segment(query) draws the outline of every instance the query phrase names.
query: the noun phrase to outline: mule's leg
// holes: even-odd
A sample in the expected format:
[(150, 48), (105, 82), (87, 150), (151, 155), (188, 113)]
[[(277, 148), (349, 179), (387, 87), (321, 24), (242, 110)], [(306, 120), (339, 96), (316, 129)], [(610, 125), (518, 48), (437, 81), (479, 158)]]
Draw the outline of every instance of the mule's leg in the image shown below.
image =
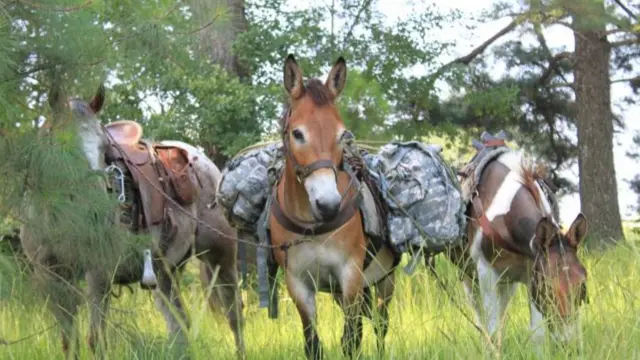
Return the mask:
[(530, 295), (529, 299), (530, 317), (530, 330), (532, 333), (532, 341), (538, 345), (544, 340), (546, 328), (545, 329), (544, 319), (542, 313), (538, 309)]
[(301, 280), (290, 273), (287, 273), (286, 280), (288, 291), (299, 313), (303, 328), (303, 332), (305, 339), (305, 353), (307, 358), (317, 360), (323, 358), (322, 347), (316, 329), (316, 313), (315, 290), (311, 288)]
[(375, 285), (376, 290), (377, 308), (378, 317), (374, 324), (374, 329), (377, 339), (377, 349), (379, 354), (383, 354), (385, 349), (385, 338), (388, 331), (389, 323), (389, 306), (395, 290), (395, 273), (391, 273)]
[(477, 265), (477, 271), (479, 279), (480, 291), (482, 299), (483, 315), (483, 323), (490, 336), (494, 337), (501, 328), (503, 315), (506, 308), (515, 288), (515, 284), (509, 284), (501, 283), (498, 274), (481, 258)]
[[(243, 335), (244, 321), (242, 310), (242, 300), (239, 286), (238, 285), (238, 276), (235, 264), (226, 264), (228, 266), (220, 267), (217, 278), (213, 279), (212, 267), (216, 264), (210, 262), (202, 265), (206, 266), (204, 275), (207, 279), (207, 290), (213, 286), (212, 282), (215, 280), (216, 285), (213, 289), (212, 293), (209, 298), (210, 306), (216, 306), (215, 302), (219, 300), (221, 306), (227, 317), (235, 339), (237, 354), (239, 358), (245, 358), (245, 348)], [(215, 291), (217, 296), (213, 295)]]
[[(33, 280), (37, 286), (41, 288), (45, 294), (49, 296), (48, 305), (51, 312), (61, 329), (61, 338), (62, 348), (66, 359), (78, 359), (79, 344), (77, 334), (75, 334), (75, 319), (81, 299), (80, 290), (76, 287), (72, 277), (49, 268), (45, 269), (46, 264), (37, 264), (33, 276)], [(72, 345), (71, 339), (74, 340)]]
[(182, 342), (186, 341), (186, 332), (189, 326), (188, 320), (182, 304), (180, 300), (179, 288), (174, 277), (175, 272), (170, 273), (163, 269), (158, 271), (158, 286), (154, 293), (156, 305), (163, 315), (167, 324), (167, 329), (171, 338)]
[(475, 322), (477, 326), (482, 326), (481, 317), (481, 310), (479, 306), (481, 299), (478, 286), (478, 280), (470, 278), (465, 276), (463, 280), (463, 284), (466, 296), (469, 303), (473, 309), (475, 317)]
[(343, 267), (340, 281), (342, 292), (342, 306), (345, 318), (342, 340), (342, 349), (345, 356), (351, 358), (360, 349), (362, 338), (362, 319), (363, 293), (363, 274), (361, 268), (356, 265), (354, 261), (351, 261)]
[(97, 342), (101, 344), (101, 355), (105, 357), (107, 346), (106, 335), (105, 331), (107, 314), (110, 302), (110, 280), (101, 274), (94, 272), (89, 272), (86, 276), (88, 296), (89, 297), (90, 319), (89, 333), (88, 342), (91, 349), (95, 354)]

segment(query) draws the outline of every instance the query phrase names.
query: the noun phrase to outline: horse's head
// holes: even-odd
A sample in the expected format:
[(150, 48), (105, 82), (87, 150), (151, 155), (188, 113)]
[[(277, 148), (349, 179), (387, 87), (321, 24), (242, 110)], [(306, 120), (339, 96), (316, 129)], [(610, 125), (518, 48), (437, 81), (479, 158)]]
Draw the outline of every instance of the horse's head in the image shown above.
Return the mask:
[(102, 170), (106, 167), (105, 162), (105, 154), (108, 144), (108, 140), (101, 126), (100, 120), (96, 117), (102, 107), (104, 102), (105, 90), (101, 84), (96, 94), (89, 103), (81, 99), (73, 98), (64, 103), (61, 95), (57, 91), (50, 94), (49, 101), (52, 108), (58, 108), (62, 107), (66, 108), (70, 111), (71, 119), (71, 123), (76, 127), (79, 140), (83, 151), (92, 170)]
[(533, 266), (533, 278), (531, 284), (532, 295), (536, 306), (546, 318), (548, 318), (555, 337), (563, 341), (568, 341), (572, 336), (575, 316), (581, 303), (586, 300), (586, 288), (587, 272), (577, 256), (577, 249), (587, 232), (587, 221), (583, 214), (579, 214), (573, 222), (568, 231), (563, 234), (557, 225), (547, 217), (542, 218), (538, 223), (533, 244), (537, 249), (538, 254)]
[(313, 215), (318, 221), (329, 221), (337, 216), (342, 198), (337, 185), (337, 172), (341, 164), (343, 151), (341, 141), (345, 133), (345, 127), (334, 101), (344, 88), (346, 77), (346, 62), (341, 56), (331, 70), (325, 83), (317, 79), (311, 79), (304, 83), (302, 73), (293, 56), (289, 54), (284, 66), (284, 86), (289, 95), (289, 108), (283, 124), (283, 144), (286, 151), (288, 172), (303, 184), (307, 193)]

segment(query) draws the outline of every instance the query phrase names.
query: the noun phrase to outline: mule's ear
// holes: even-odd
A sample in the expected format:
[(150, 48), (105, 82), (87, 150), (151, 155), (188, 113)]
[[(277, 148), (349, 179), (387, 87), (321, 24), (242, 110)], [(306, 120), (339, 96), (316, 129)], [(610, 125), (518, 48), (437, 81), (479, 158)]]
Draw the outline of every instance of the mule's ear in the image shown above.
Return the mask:
[(535, 239), (535, 243), (541, 248), (547, 248), (551, 246), (552, 241), (558, 230), (554, 224), (550, 221), (548, 217), (543, 217), (538, 223), (536, 228)]
[(332, 68), (329, 74), (325, 84), (332, 94), (333, 94), (334, 98), (340, 95), (345, 85), (347, 73), (347, 69), (345, 59), (341, 56), (336, 62)]
[(302, 73), (293, 55), (289, 54), (285, 62), (284, 67), (284, 86), (290, 97), (295, 100), (299, 98), (303, 94), (304, 88)]
[(100, 84), (100, 85), (96, 94), (93, 98), (89, 104), (89, 106), (95, 114), (99, 113), (104, 103), (105, 95), (105, 89), (104, 84)]
[(581, 213), (579, 213), (571, 225), (567, 233), (567, 237), (569, 241), (572, 246), (577, 247), (582, 241), (586, 235), (588, 230), (587, 221), (586, 217)]

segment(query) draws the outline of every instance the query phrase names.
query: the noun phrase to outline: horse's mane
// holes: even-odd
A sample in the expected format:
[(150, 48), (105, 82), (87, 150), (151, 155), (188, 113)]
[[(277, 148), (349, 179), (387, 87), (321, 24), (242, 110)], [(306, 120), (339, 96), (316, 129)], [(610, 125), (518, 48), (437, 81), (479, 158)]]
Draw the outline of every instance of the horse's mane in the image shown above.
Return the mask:
[(538, 187), (536, 184), (538, 180), (542, 180), (545, 178), (547, 171), (545, 167), (541, 164), (537, 163), (523, 157), (520, 165), (521, 167), (521, 173), (523, 182), (523, 186), (530, 192), (533, 197), (536, 204), (539, 208), (542, 206), (541, 196), (545, 196), (538, 191)]

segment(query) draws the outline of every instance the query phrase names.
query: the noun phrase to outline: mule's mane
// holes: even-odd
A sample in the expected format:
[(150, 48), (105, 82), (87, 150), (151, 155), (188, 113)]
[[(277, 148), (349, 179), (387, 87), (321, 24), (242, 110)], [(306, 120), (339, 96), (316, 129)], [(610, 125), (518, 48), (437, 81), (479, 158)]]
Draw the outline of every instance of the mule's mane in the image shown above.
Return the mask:
[(540, 164), (538, 164), (523, 158), (521, 162), (521, 173), (523, 182), (523, 186), (530, 192), (533, 197), (536, 204), (539, 208), (542, 206), (541, 196), (544, 196), (538, 190), (537, 181), (545, 178), (546, 169)]

